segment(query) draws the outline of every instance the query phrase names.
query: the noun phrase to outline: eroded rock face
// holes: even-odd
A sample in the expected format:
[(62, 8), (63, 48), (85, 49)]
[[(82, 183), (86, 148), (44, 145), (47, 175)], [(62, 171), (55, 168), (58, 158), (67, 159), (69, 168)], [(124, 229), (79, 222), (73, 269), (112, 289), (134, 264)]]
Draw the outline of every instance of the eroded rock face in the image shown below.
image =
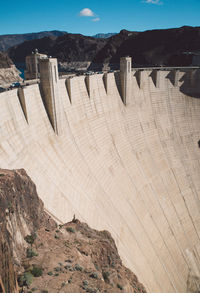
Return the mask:
[(19, 75), (20, 73), (15, 66), (11, 60), (5, 52), (0, 52), (0, 86), (3, 86), (11, 83), (20, 81), (22, 80)]
[[(27, 292), (34, 288), (40, 291), (49, 292), (116, 292), (146, 292), (145, 288), (139, 283), (136, 276), (128, 269), (124, 267), (118, 254), (116, 246), (109, 232), (105, 231), (97, 231), (90, 228), (85, 224), (74, 218), (70, 223), (58, 226), (44, 211), (42, 202), (38, 197), (35, 186), (24, 170), (0, 170), (0, 226), (1, 230), (0, 245), (0, 284), (1, 292), (19, 292), (19, 290)], [(18, 278), (19, 288), (17, 283)]]
[(9, 68), (13, 63), (9, 57), (8, 57), (7, 53), (3, 52), (0, 52), (0, 68)]

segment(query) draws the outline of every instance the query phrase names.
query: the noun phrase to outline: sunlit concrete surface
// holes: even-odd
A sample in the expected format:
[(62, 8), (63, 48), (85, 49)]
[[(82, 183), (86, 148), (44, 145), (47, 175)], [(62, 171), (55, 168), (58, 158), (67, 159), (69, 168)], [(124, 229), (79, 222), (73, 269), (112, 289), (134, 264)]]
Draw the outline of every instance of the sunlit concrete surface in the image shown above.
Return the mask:
[[(130, 72), (128, 94), (124, 103), (119, 91), (116, 73), (100, 74), (87, 77), (83, 76), (57, 80), (58, 85), (52, 112), (47, 114), (38, 84), (28, 86), (21, 90), (8, 91), (0, 94), (0, 168), (24, 168), (35, 183), (39, 194), (45, 205), (45, 209), (61, 223), (71, 220), (74, 214), (81, 220), (87, 222), (92, 228), (109, 230), (114, 238), (125, 265), (132, 269), (149, 293), (194, 292), (186, 287), (198, 286), (200, 271), (200, 151), (198, 144), (200, 137), (200, 100), (197, 95), (200, 91), (200, 78), (198, 70), (177, 70), (165, 70), (161, 70), (155, 73), (150, 69), (141, 71), (138, 75), (137, 70)], [(50, 119), (53, 112), (56, 120), (56, 132), (54, 125), (55, 121)]]

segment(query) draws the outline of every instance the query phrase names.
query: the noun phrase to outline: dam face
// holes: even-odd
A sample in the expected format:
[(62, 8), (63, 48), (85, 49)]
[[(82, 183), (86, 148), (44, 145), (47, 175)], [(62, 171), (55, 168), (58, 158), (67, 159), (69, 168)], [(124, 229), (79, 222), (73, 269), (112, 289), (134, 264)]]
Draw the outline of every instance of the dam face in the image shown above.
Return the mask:
[[(130, 71), (122, 83), (117, 73), (98, 74), (87, 77), (83, 76), (75, 77), (67, 80), (55, 78), (57, 84), (45, 95), (45, 88), (36, 84), (28, 86), (23, 89), (8, 91), (0, 94), (0, 160), (1, 168), (24, 168), (36, 184), (38, 193), (44, 202), (46, 211), (61, 223), (71, 220), (73, 215), (97, 229), (106, 229), (112, 233), (123, 261), (138, 277), (149, 293), (198, 292), (200, 269), (200, 151), (198, 144), (200, 137), (200, 100), (197, 95), (200, 91), (200, 75), (198, 69), (135, 70)], [(120, 91), (124, 84), (128, 83), (127, 91)], [(46, 103), (47, 94), (53, 103)]]

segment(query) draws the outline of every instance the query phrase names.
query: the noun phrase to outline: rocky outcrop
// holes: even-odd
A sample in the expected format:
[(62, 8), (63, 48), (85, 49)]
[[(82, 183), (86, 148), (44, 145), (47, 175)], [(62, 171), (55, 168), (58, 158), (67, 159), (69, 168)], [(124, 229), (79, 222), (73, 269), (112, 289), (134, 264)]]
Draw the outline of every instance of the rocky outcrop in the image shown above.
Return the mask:
[(22, 80), (22, 79), (19, 74), (20, 74), (20, 71), (14, 66), (16, 65), (12, 65), (8, 68), (1, 68), (0, 71), (0, 86), (7, 86), (12, 83), (17, 82), (23, 81)]
[(5, 68), (9, 68), (12, 64), (13, 66), (13, 63), (9, 57), (8, 57), (7, 53), (3, 52), (0, 52), (0, 69)]
[(20, 81), (22, 80), (19, 75), (20, 73), (15, 66), (11, 60), (5, 52), (0, 52), (0, 86), (2, 86), (15, 82)]
[(97, 231), (89, 228), (87, 224), (82, 223), (74, 217), (72, 222), (59, 226), (45, 213), (42, 201), (38, 198), (35, 186), (24, 170), (17, 170), (13, 171), (5, 170), (0, 170), (0, 201), (1, 205), (0, 214), (0, 227), (2, 232), (0, 240), (0, 284), (1, 292), (12, 293), (18, 292), (20, 288), (25, 292), (37, 290), (41, 292), (89, 292), (93, 293), (102, 292), (116, 293), (121, 291), (133, 293), (146, 292), (145, 288), (139, 283), (136, 276), (128, 269), (124, 267), (118, 254), (116, 246), (109, 232), (105, 231)]

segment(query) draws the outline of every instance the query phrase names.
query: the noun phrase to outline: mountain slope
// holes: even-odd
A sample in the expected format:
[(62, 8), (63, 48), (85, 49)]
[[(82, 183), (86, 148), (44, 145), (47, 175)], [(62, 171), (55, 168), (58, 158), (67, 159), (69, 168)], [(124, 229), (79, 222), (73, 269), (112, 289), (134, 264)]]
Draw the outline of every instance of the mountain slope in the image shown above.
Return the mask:
[(8, 85), (10, 83), (20, 81), (21, 79), (19, 76), (20, 73), (16, 68), (12, 61), (9, 57), (6, 52), (0, 52), (0, 86), (4, 85)]
[(9, 49), (9, 55), (14, 62), (25, 62), (25, 56), (31, 53), (37, 47), (41, 53), (45, 53), (57, 58), (59, 62), (71, 62), (75, 61), (88, 62), (95, 64), (111, 63), (112, 64), (119, 64), (120, 57), (129, 55), (133, 57), (133, 61), (136, 66), (162, 65), (163, 64), (170, 66), (183, 66), (191, 64), (191, 55), (184, 54), (191, 51), (197, 52), (200, 51), (200, 27), (180, 27), (182, 28), (160, 30), (156, 30), (141, 32), (131, 32), (123, 29), (119, 34), (114, 35), (107, 39), (88, 37), (78, 34), (66, 34), (57, 38), (51, 37), (47, 37), (37, 40), (27, 41), (19, 45)]
[(105, 231), (97, 231), (92, 229), (87, 225), (74, 218), (72, 222), (59, 226), (45, 213), (42, 201), (38, 197), (34, 184), (23, 169), (10, 171), (0, 169), (0, 186), (1, 190), (0, 199), (1, 204), (0, 215), (0, 227), (2, 232), (0, 236), (0, 292), (4, 292), (3, 289), (10, 293), (17, 293), (19, 289), (17, 284), (16, 279), (23, 292), (36, 291), (32, 288), (37, 288), (38, 292), (49, 292), (53, 293), (58, 292), (72, 292), (77, 293), (86, 291), (91, 293), (104, 292), (116, 293), (122, 291), (125, 293), (137, 293), (141, 292), (146, 293), (145, 289), (138, 281), (136, 276), (128, 269), (123, 266), (117, 251), (116, 245), (109, 232)]
[[(145, 65), (165, 64), (171, 66), (182, 66), (191, 64), (191, 56), (184, 54), (186, 52), (193, 51), (195, 52), (200, 51), (200, 27), (182, 27), (177, 29), (155, 30), (142, 32), (136, 35), (131, 35), (128, 39), (124, 41), (117, 51), (116, 54), (112, 55), (111, 62), (119, 62), (120, 57), (128, 55), (133, 57), (134, 63)], [(106, 52), (103, 53), (106, 55)]]
[(25, 41), (29, 41), (34, 39), (38, 39), (42, 38), (46, 36), (50, 36), (57, 37), (65, 34), (67, 32), (57, 31), (59, 30), (55, 30), (53, 31), (46, 31), (34, 33), (20, 34), (16, 34), (0, 35), (0, 51), (4, 51), (11, 47), (19, 44), (24, 42)]
[(13, 47), (9, 49), (9, 54), (11, 58), (14, 62), (24, 62), (26, 56), (30, 54), (36, 48), (41, 52), (48, 55), (58, 58), (58, 60), (62, 62), (66, 61), (70, 62), (71, 61), (91, 61), (95, 56), (100, 49), (107, 43), (107, 39), (96, 39), (91, 37), (87, 37), (80, 34), (66, 34), (57, 38), (50, 37), (46, 37), (38, 40), (27, 41), (17, 46)]

